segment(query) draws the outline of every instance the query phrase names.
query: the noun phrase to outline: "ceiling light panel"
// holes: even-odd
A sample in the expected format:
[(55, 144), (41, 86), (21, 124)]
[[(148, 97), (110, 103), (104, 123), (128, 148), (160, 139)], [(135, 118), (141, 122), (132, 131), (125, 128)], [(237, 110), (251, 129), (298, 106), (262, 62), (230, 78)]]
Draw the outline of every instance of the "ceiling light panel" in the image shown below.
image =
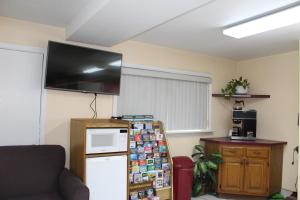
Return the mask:
[(300, 5), (296, 6), (276, 13), (259, 18), (237, 25), (227, 28), (223, 30), (223, 34), (231, 37), (238, 38), (238, 39), (265, 32), (273, 30), (287, 26), (295, 24), (300, 23)]

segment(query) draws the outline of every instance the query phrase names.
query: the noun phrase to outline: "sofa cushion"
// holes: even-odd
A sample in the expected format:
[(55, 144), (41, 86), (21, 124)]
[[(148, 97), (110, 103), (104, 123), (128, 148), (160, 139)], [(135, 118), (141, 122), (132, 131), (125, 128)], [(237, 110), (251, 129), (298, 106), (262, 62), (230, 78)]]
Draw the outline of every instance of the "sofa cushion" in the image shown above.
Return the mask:
[(22, 196), (33, 196), (36, 194), (46, 194), (58, 192), (59, 182), (59, 176), (65, 165), (65, 152), (63, 147), (56, 145), (35, 145), (31, 146), (8, 146), (0, 147), (0, 199), (4, 199)]
[(53, 193), (51, 194), (47, 194), (37, 195), (22, 197), (9, 198), (5, 200), (63, 200), (59, 194), (57, 193)]

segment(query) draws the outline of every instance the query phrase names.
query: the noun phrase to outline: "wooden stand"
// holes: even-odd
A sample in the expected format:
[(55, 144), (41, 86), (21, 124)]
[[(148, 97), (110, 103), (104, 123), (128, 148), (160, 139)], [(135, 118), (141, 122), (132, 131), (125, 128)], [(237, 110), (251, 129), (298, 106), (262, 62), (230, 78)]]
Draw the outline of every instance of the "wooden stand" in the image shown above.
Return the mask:
[[(170, 186), (157, 189), (155, 189), (156, 191), (156, 196), (160, 197), (160, 200), (172, 200), (173, 198), (173, 165), (171, 156), (170, 156), (168, 144), (165, 135), (165, 133), (162, 122), (157, 121), (156, 122), (152, 122), (153, 129), (159, 129), (161, 134), (163, 134), (163, 141), (165, 141), (167, 145), (167, 156), (170, 167)], [(133, 184), (133, 183), (129, 185), (129, 192), (131, 193), (149, 189), (153, 188), (153, 183), (152, 181), (148, 181), (148, 182), (139, 183)], [(147, 122), (140, 121), (137, 123), (145, 123)], [(131, 122), (131, 127), (134, 123), (136, 122)], [(132, 166), (128, 167), (131, 168), (131, 167)]]

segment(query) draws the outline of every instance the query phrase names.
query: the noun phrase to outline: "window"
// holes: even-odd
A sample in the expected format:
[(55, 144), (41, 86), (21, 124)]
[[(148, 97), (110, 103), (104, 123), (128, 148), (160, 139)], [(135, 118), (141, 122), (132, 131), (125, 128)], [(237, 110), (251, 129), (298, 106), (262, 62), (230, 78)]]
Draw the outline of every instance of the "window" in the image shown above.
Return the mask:
[(210, 89), (211, 85), (211, 78), (207, 75), (197, 73), (166, 70), (161, 70), (150, 68), (123, 67), (122, 72), (120, 95), (117, 102), (117, 115), (130, 115), (149, 114), (153, 115), (155, 119), (164, 122), (167, 133), (184, 132), (204, 132), (210, 130), (210, 109), (211, 93)]

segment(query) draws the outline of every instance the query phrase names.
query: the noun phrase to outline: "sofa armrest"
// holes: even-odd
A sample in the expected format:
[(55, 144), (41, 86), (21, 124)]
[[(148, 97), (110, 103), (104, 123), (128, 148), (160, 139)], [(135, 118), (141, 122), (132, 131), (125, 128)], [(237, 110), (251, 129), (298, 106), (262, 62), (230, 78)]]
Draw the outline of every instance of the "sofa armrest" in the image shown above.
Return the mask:
[(61, 172), (59, 179), (59, 186), (60, 192), (63, 196), (65, 200), (89, 200), (89, 190), (80, 179), (72, 174), (69, 170), (65, 169)]

